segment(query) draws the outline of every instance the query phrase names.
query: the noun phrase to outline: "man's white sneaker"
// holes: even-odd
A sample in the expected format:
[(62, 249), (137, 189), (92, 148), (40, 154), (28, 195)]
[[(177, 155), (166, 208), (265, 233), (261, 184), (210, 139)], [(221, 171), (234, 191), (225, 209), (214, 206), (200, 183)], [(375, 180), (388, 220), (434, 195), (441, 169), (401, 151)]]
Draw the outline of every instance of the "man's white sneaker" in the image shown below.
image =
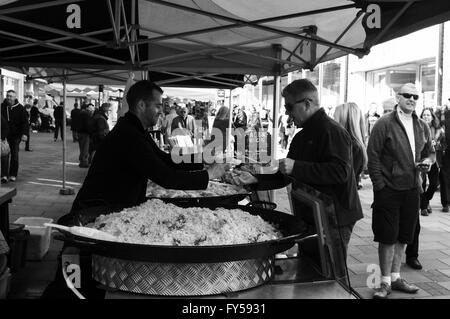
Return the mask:
[(10, 179), (10, 181), (14, 181), (12, 182), (16, 181), (16, 177), (15, 176), (11, 176)]

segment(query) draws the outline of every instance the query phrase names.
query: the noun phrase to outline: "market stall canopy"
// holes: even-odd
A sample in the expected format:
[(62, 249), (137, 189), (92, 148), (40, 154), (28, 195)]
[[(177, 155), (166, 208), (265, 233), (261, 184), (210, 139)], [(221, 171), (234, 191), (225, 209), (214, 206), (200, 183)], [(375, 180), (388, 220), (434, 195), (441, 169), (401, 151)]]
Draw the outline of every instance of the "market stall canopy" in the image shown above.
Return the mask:
[[(434, 24), (450, 20), (450, 1), (430, 0), (425, 1), (417, 0), (402, 1), (328, 0), (303, 1), (293, 0), (165, 0), (59, 0), (44, 2), (33, 0), (0, 0), (0, 65), (25, 67), (34, 66), (65, 68), (69, 71), (98, 70), (113, 82), (118, 76), (114, 70), (147, 70), (155, 72), (154, 77), (159, 74), (164, 86), (174, 82), (178, 86), (197, 86), (200, 82), (207, 86), (219, 86), (234, 81), (221, 81), (233, 74), (252, 74), (263, 75), (284, 74), (295, 69), (305, 68), (312, 69), (319, 63), (351, 53), (360, 56), (368, 53), (371, 46)], [(186, 77), (184, 84), (180, 77)]]

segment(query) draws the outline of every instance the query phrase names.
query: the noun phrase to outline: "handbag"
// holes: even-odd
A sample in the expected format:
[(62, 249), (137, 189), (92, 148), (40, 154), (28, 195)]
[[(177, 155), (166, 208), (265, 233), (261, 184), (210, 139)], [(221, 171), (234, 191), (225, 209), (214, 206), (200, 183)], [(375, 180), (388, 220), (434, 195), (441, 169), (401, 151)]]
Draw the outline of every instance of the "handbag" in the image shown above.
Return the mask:
[(2, 140), (1, 143), (1, 157), (6, 156), (10, 154), (10, 147), (8, 142), (6, 141), (8, 140)]

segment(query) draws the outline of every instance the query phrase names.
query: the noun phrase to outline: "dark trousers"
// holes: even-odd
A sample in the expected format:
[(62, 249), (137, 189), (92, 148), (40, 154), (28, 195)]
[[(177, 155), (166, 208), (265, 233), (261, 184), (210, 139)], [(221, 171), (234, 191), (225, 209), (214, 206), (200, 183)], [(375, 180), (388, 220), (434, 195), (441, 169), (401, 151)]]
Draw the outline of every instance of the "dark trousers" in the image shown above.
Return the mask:
[(78, 140), (80, 152), (79, 159), (80, 164), (83, 165), (89, 165), (89, 151), (90, 139), (89, 134), (85, 133), (78, 133)]
[(72, 130), (73, 142), (78, 142), (78, 135), (77, 131)]
[[(430, 201), (433, 197), (436, 191), (439, 184), (439, 169), (436, 163), (431, 166), (431, 170), (426, 174), (422, 174), (423, 183), (422, 184), (422, 188), (424, 192), (421, 195), (420, 208), (425, 210), (428, 206)], [(428, 176), (429, 183), (428, 188), (426, 188), (427, 178)]]
[(28, 130), (26, 137), (27, 135), (27, 141), (25, 143), (25, 150), (29, 150), (30, 148), (30, 130)]
[(6, 155), (1, 157), (1, 177), (8, 177), (9, 173), (9, 155)]
[(55, 126), (54, 137), (56, 141), (58, 138), (58, 134), (60, 131), (61, 135), (61, 139), (65, 138), (64, 137), (63, 127), (63, 123), (59, 121), (55, 121)]
[(10, 146), (11, 153), (10, 154), (10, 165), (9, 176), (13, 176), (17, 177), (19, 166), (19, 146), (21, 141), (21, 137), (16, 137), (12, 138), (8, 138), (8, 142)]
[(442, 157), (442, 163), (440, 172), (439, 177), (440, 181), (440, 185), (441, 203), (443, 207), (449, 205), (450, 195), (450, 151), (449, 149)]
[(418, 216), (418, 217), (415, 229), (414, 234), (413, 242), (411, 244), (407, 245), (406, 252), (405, 250), (406, 259), (414, 259), (418, 258), (419, 242), (420, 228), (421, 230), (420, 221), (420, 216)]

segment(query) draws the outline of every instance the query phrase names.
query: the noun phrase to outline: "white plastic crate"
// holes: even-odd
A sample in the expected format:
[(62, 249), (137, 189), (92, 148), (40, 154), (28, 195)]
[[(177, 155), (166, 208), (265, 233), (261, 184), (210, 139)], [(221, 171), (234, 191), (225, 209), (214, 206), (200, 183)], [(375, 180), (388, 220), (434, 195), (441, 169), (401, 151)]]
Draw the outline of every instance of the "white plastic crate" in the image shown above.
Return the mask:
[(30, 237), (28, 241), (27, 248), (27, 260), (41, 260), (49, 250), (51, 237), (51, 228), (43, 225), (46, 223), (52, 223), (53, 219), (49, 218), (37, 217), (22, 217), (17, 219), (14, 223), (19, 224), (24, 224), (26, 229), (30, 231)]

